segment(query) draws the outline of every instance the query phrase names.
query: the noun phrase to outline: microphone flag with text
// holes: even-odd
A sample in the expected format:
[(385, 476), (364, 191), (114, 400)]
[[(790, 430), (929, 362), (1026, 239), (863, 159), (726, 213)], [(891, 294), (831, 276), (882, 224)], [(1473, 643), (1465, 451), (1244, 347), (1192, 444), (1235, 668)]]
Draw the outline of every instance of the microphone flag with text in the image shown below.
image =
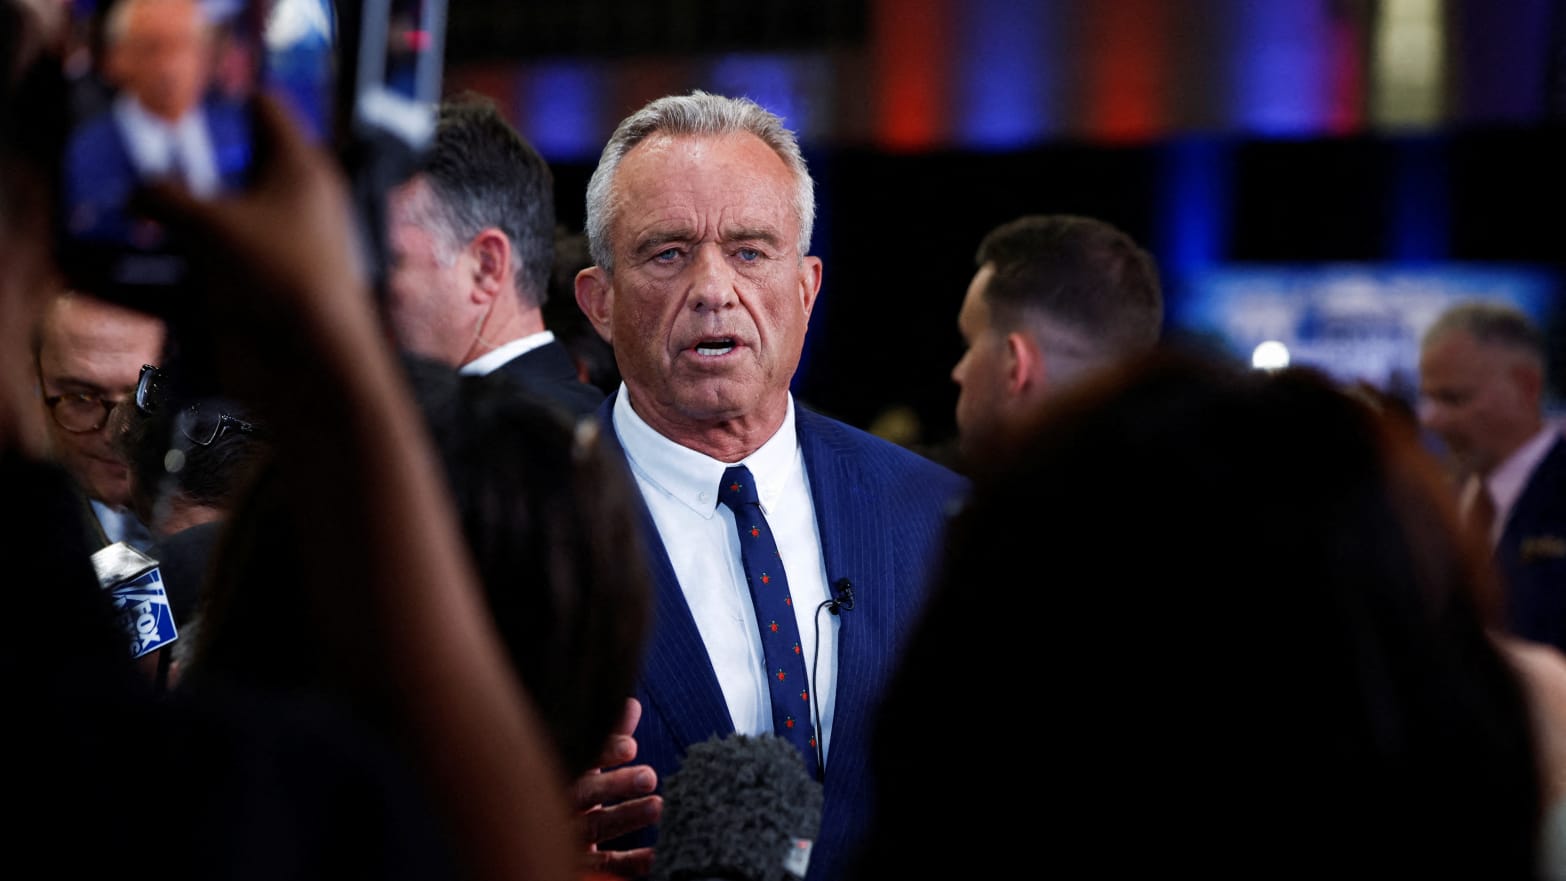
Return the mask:
[(176, 640), (177, 632), (157, 561), (123, 542), (115, 542), (92, 554), (91, 560), (101, 588), (109, 593), (118, 619), (129, 642), (131, 657), (139, 658)]

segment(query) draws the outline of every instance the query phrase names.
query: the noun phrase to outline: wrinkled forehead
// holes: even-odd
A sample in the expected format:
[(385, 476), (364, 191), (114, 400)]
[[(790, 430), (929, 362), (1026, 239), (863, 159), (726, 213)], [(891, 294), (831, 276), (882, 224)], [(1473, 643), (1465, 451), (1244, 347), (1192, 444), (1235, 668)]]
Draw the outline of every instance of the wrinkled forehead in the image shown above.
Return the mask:
[(735, 213), (776, 215), (775, 220), (788, 235), (797, 235), (798, 220), (794, 203), (796, 183), (791, 169), (777, 153), (758, 137), (745, 131), (718, 135), (653, 134), (628, 151), (617, 168), (612, 185), (616, 219), (641, 212), (680, 209), (703, 213)]

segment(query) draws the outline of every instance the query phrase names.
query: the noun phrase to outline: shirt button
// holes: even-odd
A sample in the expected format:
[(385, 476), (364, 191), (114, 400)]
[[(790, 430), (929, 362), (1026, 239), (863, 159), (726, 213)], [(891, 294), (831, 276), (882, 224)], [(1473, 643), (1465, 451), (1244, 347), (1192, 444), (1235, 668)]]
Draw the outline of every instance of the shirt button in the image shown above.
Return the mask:
[(698, 500), (702, 502), (709, 500), (709, 494), (705, 492), (699, 492), (698, 495)]

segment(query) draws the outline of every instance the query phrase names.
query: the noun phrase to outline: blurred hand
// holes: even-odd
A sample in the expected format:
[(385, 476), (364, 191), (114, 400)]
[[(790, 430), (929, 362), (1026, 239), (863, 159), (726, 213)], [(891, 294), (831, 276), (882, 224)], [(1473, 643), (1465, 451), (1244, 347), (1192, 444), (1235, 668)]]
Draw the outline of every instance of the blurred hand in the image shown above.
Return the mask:
[[(601, 843), (656, 824), (661, 815), (663, 804), (661, 796), (651, 794), (657, 786), (657, 775), (650, 766), (637, 765), (606, 771), (597, 768), (578, 779), (574, 788), (575, 804), (584, 821), (587, 850), (586, 870), (628, 877), (645, 876), (652, 868), (653, 848), (643, 848), (621, 851), (599, 849)], [(635, 698), (630, 698), (621, 724), (608, 741), (600, 760), (603, 767), (621, 765), (634, 759), (638, 751), (633, 734), (640, 719), (641, 705)]]
[(303, 139), (283, 108), (265, 96), (258, 99), (255, 124), (257, 172), (254, 184), (243, 192), (212, 200), (200, 200), (177, 188), (165, 185), (151, 188), (142, 198), (147, 212), (175, 228), (188, 244), (202, 287), (198, 301), (189, 305), (203, 313), (214, 335), (274, 364), (299, 353), (295, 343), (314, 344), (313, 355), (340, 349), (344, 338), (360, 341), (363, 333), (377, 334), (374, 305), (368, 291), (344, 180), (329, 157)]

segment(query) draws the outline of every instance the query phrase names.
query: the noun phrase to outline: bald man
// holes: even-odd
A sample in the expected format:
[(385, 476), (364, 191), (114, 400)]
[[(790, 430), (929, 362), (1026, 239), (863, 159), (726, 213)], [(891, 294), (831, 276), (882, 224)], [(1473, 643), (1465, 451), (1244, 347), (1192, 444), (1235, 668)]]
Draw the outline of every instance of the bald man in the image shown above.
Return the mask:
[(130, 487), (128, 467), (114, 444), (113, 406), (132, 398), (142, 365), (158, 363), (166, 332), (160, 320), (86, 296), (67, 293), (56, 298), (44, 311), (39, 330), (37, 356), (38, 378), (50, 441), (55, 455), (85, 494), (105, 543), (122, 540), (145, 545), (149, 539), (145, 528), (128, 510)]
[(1545, 348), (1542, 334), (1523, 313), (1509, 306), (1476, 302), (1457, 305), (1438, 318), (1423, 338), (1420, 365), (1421, 422), (1444, 442), (1463, 477), (1459, 506), (1465, 520), (1488, 541), (1505, 586), (1505, 625), (1512, 634), (1566, 651), (1566, 445), (1559, 428), (1544, 420)]

